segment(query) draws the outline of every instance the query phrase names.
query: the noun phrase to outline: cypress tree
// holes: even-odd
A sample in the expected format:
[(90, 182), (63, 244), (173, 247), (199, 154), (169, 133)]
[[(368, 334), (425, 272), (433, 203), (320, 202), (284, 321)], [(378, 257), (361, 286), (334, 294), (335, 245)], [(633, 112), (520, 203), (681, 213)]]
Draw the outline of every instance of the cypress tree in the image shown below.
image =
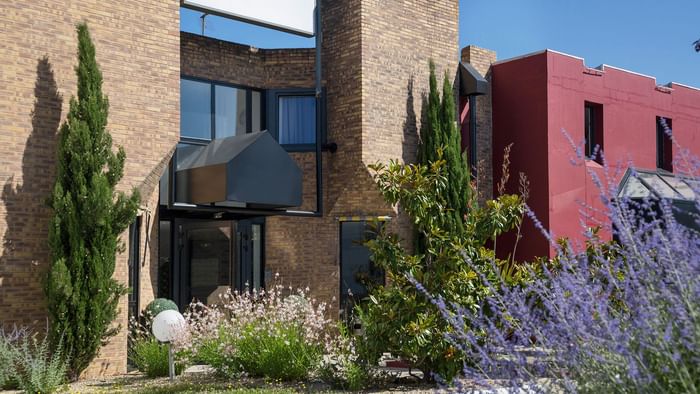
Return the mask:
[(112, 149), (112, 138), (106, 129), (108, 114), (108, 99), (102, 92), (102, 76), (95, 58), (95, 49), (86, 24), (82, 23), (77, 26), (78, 41), (77, 98), (71, 97), (67, 118), (59, 130), (57, 176), (49, 203), (53, 211), (49, 232), (51, 259), (45, 288), (50, 322), (49, 335), (54, 351), (60, 346), (69, 358), (68, 376), (74, 381), (94, 358), (107, 339), (117, 333), (120, 327), (111, 326), (118, 313), (118, 301), (127, 289), (113, 278), (117, 253), (123, 252), (124, 246), (119, 236), (135, 218), (140, 199), (136, 189), (129, 195), (114, 190), (123, 175), (125, 152), (120, 146), (116, 153)]
[(430, 61), (430, 74), (429, 91), (425, 121), (421, 129), (421, 143), (419, 149), (419, 163), (428, 164), (439, 159), (441, 150), (442, 159), (446, 161), (444, 169), (448, 182), (444, 198), (451, 213), (448, 224), (449, 228), (459, 231), (463, 230), (464, 217), (467, 213), (473, 196), (466, 154), (461, 151), (461, 135), (456, 123), (456, 109), (453, 91), (446, 73), (443, 80), (442, 99), (439, 92), (434, 63)]

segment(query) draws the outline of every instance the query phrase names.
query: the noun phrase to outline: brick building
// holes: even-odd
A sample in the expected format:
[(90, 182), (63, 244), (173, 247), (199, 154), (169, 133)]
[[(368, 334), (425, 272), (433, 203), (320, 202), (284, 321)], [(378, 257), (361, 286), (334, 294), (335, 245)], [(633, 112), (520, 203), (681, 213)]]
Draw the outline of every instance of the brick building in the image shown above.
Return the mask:
[[(128, 251), (118, 257), (115, 276), (133, 288), (132, 295), (123, 298), (118, 324), (126, 328), (129, 314), (135, 314), (156, 296), (169, 297), (183, 306), (193, 297), (204, 300), (224, 287), (265, 286), (278, 272), (286, 284), (311, 288), (313, 295), (340, 309), (346, 290), (363, 291), (353, 278), (356, 271), (370, 268), (367, 252), (354, 242), (365, 235), (366, 219), (379, 218), (411, 240), (410, 225), (395, 209), (385, 204), (372, 181), (367, 165), (391, 159), (415, 160), (422, 97), (427, 91), (429, 58), (436, 63), (438, 74), (458, 75), (458, 0), (385, 2), (370, 0), (322, 1), (322, 102), (315, 105), (315, 49), (258, 49), (179, 31), (180, 1), (130, 0), (118, 2), (42, 1), (4, 3), (0, 6), (3, 16), (0, 79), (0, 181), (3, 185), (0, 212), (0, 324), (43, 325), (47, 322), (42, 282), (48, 264), (47, 227), (50, 212), (44, 203), (52, 188), (58, 126), (65, 118), (70, 96), (75, 94), (76, 23), (86, 21), (90, 28), (111, 106), (108, 130), (128, 154), (121, 189), (140, 188), (143, 199), (138, 219), (123, 236)], [(126, 333), (124, 329), (106, 345), (85, 375), (116, 374), (126, 370)], [(245, 195), (262, 184), (249, 201), (218, 201), (214, 194)], [(318, 161), (312, 132), (320, 121), (324, 146)], [(226, 180), (209, 187), (197, 187), (201, 172)], [(284, 191), (272, 179), (294, 183), (296, 174), (300, 183)], [(229, 151), (225, 166), (208, 161)], [(279, 177), (273, 164), (286, 163), (277, 169), (290, 176)], [(323, 165), (318, 178), (316, 168), (319, 162)], [(271, 178), (254, 178), (263, 172)]]

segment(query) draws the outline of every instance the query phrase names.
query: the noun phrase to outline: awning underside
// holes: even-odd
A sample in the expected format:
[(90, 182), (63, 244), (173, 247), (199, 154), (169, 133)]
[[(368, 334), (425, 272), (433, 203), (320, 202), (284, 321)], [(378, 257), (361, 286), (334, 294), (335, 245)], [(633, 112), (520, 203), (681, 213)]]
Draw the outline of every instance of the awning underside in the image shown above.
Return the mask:
[(240, 207), (283, 208), (300, 206), (302, 202), (302, 172), (296, 163), (268, 132), (263, 131), (214, 140), (179, 164), (176, 173), (176, 200), (192, 204), (211, 204), (224, 205), (228, 203)]

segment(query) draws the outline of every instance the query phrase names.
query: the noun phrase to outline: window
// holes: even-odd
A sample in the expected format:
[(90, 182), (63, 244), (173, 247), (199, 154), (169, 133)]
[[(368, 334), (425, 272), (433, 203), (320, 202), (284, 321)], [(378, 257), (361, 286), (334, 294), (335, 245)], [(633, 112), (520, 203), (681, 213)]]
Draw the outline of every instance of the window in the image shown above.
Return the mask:
[(603, 139), (603, 107), (602, 105), (589, 102), (586, 102), (584, 108), (584, 126), (585, 152), (586, 158), (601, 163), (602, 161)]
[(181, 136), (186, 137), (200, 139), (211, 139), (211, 84), (191, 80), (181, 79), (181, 123), (180, 130)]
[(278, 132), (279, 144), (286, 145), (311, 144), (315, 143), (316, 125), (315, 97), (311, 96), (282, 96), (278, 98)]
[[(268, 91), (268, 100), (270, 107), (268, 114), (268, 123), (271, 133), (277, 138), (278, 142), (288, 150), (303, 151), (314, 150), (316, 141), (316, 97), (313, 89), (288, 89)], [(323, 116), (323, 108), (321, 108), (321, 116)], [(323, 118), (321, 124), (323, 132)]]
[(263, 130), (265, 126), (264, 121), (264, 105), (262, 92), (256, 90), (224, 84), (185, 78), (181, 78), (181, 125), (180, 134), (182, 140), (200, 144), (205, 143), (213, 139), (229, 137), (240, 134)]
[(350, 302), (360, 300), (368, 296), (368, 284), (384, 284), (384, 272), (373, 264), (369, 249), (365, 246), (365, 242), (376, 237), (376, 232), (379, 228), (365, 221), (345, 221), (340, 223), (340, 256), (341, 274), (340, 295), (341, 305), (344, 309)]
[(223, 138), (246, 133), (246, 90), (234, 88), (226, 86), (214, 85), (215, 97), (215, 122), (216, 138)]
[(140, 239), (141, 217), (137, 216), (135, 220), (129, 227), (129, 253), (128, 286), (130, 290), (128, 296), (128, 314), (130, 319), (133, 318), (135, 319), (139, 317), (140, 309), (139, 305), (140, 289), (140, 266), (141, 264), (139, 252), (140, 248)]
[(672, 142), (671, 138), (672, 128), (672, 118), (656, 117), (656, 146), (657, 168), (672, 172), (673, 170), (672, 161)]

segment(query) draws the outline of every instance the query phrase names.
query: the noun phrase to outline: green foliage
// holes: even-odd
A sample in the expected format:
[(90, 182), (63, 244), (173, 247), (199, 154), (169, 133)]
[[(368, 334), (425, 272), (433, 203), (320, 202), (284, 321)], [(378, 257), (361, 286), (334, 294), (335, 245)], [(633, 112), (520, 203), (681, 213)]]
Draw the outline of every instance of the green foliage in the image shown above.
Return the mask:
[[(216, 338), (210, 340), (198, 349), (196, 358), (201, 361), (211, 366), (221, 375), (229, 377), (244, 373), (257, 377), (264, 377), (284, 381), (305, 380), (318, 365), (323, 355), (323, 348), (317, 344), (309, 342), (304, 335), (302, 327), (278, 324), (274, 329), (262, 329), (254, 324), (250, 324), (242, 332), (237, 335), (225, 329), (220, 329)], [(227, 355), (221, 351), (225, 348), (237, 349), (233, 353)]]
[(11, 364), (13, 367), (13, 377), (16, 382), (18, 388), (27, 393), (53, 393), (59, 390), (65, 380), (65, 376), (68, 364), (60, 347), (53, 353), (50, 352), (49, 345), (49, 341), (45, 338), (39, 341), (34, 337), (27, 337), (17, 342), (17, 346), (14, 352), (14, 359)]
[(431, 60), (430, 65), (429, 95), (427, 100), (426, 121), (422, 126), (420, 135), (421, 141), (419, 148), (419, 163), (426, 165), (439, 160), (445, 160), (444, 174), (447, 182), (443, 191), (446, 204), (445, 208), (449, 210), (446, 215), (448, 225), (456, 230), (460, 230), (463, 223), (462, 219), (467, 212), (472, 201), (472, 189), (470, 185), (470, 175), (467, 163), (466, 154), (461, 151), (461, 134), (457, 127), (455, 101), (452, 87), (446, 73), (443, 79), (442, 98), (440, 98), (434, 64)]
[[(158, 342), (153, 336), (147, 337), (137, 338), (130, 343), (128, 354), (129, 359), (138, 370), (144, 373), (150, 378), (166, 376), (169, 376), (169, 364), (168, 345), (163, 343)], [(175, 362), (175, 373), (179, 375), (184, 369), (184, 364), (180, 362)]]
[(145, 311), (146, 315), (152, 318), (156, 316), (161, 312), (167, 310), (172, 310), (179, 311), (177, 305), (172, 301), (168, 299), (164, 298), (157, 298), (152, 301), (146, 306)]
[[(77, 26), (78, 39), (77, 98), (71, 98), (69, 113), (59, 132), (57, 176), (50, 202), (53, 213), (49, 229), (49, 242), (51, 253), (51, 263), (45, 288), (51, 325), (49, 338), (54, 349), (70, 356), (68, 371), (71, 379), (76, 379), (95, 357), (102, 344), (120, 329), (111, 325), (117, 315), (119, 297), (125, 293), (126, 288), (113, 278), (116, 254), (124, 250), (119, 236), (134, 219), (140, 199), (136, 190), (130, 195), (115, 192), (115, 188), (123, 174), (125, 154), (121, 147), (116, 153), (112, 150), (112, 138), (106, 129), (108, 113), (108, 99), (102, 92), (102, 76), (95, 58), (95, 49), (85, 23)], [(62, 349), (58, 349), (59, 339), (62, 339)]]
[(0, 330), (0, 391), (4, 388), (12, 388), (17, 387), (13, 377), (15, 360), (17, 356), (17, 351), (15, 343), (17, 339), (16, 332), (6, 333), (2, 330)]
[(515, 228), (521, 223), (524, 212), (523, 198), (517, 195), (502, 195), (479, 206), (470, 184), (466, 161), (460, 151), (459, 133), (456, 129), (452, 91), (447, 79), (443, 87), (443, 99), (438, 109), (438, 93), (432, 65), (427, 114), (428, 128), (422, 132), (421, 164), (404, 165), (392, 160), (388, 165), (379, 163), (372, 166), (375, 181), (387, 202), (400, 208), (413, 221), (419, 245), (413, 253), (407, 249), (397, 235), (382, 231), (377, 239), (367, 243), (375, 262), (386, 270), (389, 286), (376, 288), (370, 297), (371, 302), (357, 311), (363, 324), (364, 334), (359, 350), (364, 360), (371, 364), (377, 362), (382, 353), (387, 351), (408, 361), (415, 367), (425, 372), (427, 378), (434, 372), (448, 381), (461, 370), (465, 356), (444, 337), (451, 329), (438, 310), (410, 281), (409, 276), (422, 284), (429, 293), (477, 312), (479, 303), (490, 291), (479, 276), (483, 275), (494, 284), (500, 272), (494, 268), (507, 263), (496, 258), (495, 251), (485, 246), (488, 240), (494, 240), (501, 234)]

